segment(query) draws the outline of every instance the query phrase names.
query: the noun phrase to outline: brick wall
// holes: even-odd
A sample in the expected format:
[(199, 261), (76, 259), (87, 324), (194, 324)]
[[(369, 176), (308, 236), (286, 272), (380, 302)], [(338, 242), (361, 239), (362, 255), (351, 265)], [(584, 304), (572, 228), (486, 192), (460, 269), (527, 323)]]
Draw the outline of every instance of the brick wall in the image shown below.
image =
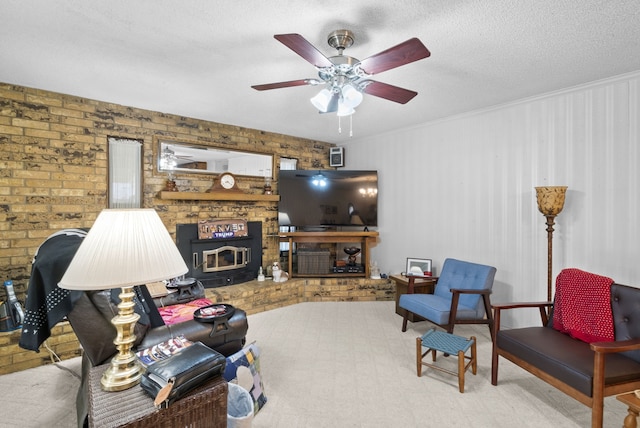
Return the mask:
[[(156, 195), (163, 187), (167, 175), (156, 173), (154, 151), (155, 137), (170, 137), (203, 145), (268, 153), (280, 157), (296, 157), (300, 169), (326, 169), (329, 148), (331, 144), (177, 116), (12, 85), (0, 83), (0, 247), (0, 277), (13, 279), (19, 298), (24, 298), (32, 257), (39, 244), (50, 234), (63, 228), (90, 227), (100, 211), (107, 207), (107, 138), (111, 136), (142, 140), (144, 163), (143, 177), (144, 195), (143, 206), (155, 208), (170, 232), (174, 235), (176, 223), (195, 223), (200, 219), (223, 218), (240, 218), (263, 222), (264, 260), (273, 260), (278, 256), (277, 241), (266, 236), (277, 232), (277, 202), (233, 202), (171, 201), (158, 199)], [(176, 177), (180, 189), (205, 192), (212, 184), (214, 176), (181, 174)], [(259, 178), (242, 178), (239, 185), (246, 193), (261, 193), (264, 182)], [(5, 296), (2, 289), (0, 299)], [(277, 194), (277, 181), (274, 185)]]
[(80, 356), (82, 352), (78, 341), (69, 323), (65, 321), (58, 324), (51, 330), (51, 337), (42, 345), (37, 353), (32, 351), (23, 349), (18, 346), (18, 342), (20, 337), (20, 330), (4, 333), (0, 333), (0, 375), (19, 371), (47, 364), (53, 363), (55, 358), (63, 360), (75, 357)]
[[(267, 263), (278, 258), (278, 241), (267, 236), (277, 232), (277, 202), (232, 202), (170, 201), (157, 199), (156, 195), (163, 187), (166, 176), (156, 172), (154, 152), (155, 137), (167, 137), (203, 145), (267, 153), (280, 157), (296, 158), (300, 169), (328, 169), (328, 151), (331, 144), (178, 116), (13, 85), (0, 83), (0, 280), (12, 278), (19, 299), (24, 300), (34, 253), (42, 241), (53, 232), (66, 228), (90, 227), (101, 210), (107, 207), (107, 137), (117, 137), (143, 140), (143, 207), (156, 209), (168, 230), (174, 235), (176, 223), (194, 223), (201, 219), (238, 218), (263, 222), (263, 260)], [(178, 187), (192, 191), (206, 191), (212, 184), (213, 176), (193, 175), (177, 175)], [(260, 179), (242, 178), (239, 185), (246, 193), (261, 193), (264, 182)], [(2, 348), (14, 339), (13, 334), (0, 336), (0, 365), (16, 353)], [(3, 288), (0, 292), (0, 301), (5, 299)], [(20, 360), (10, 362), (20, 366)], [(277, 181), (273, 187), (277, 194)]]

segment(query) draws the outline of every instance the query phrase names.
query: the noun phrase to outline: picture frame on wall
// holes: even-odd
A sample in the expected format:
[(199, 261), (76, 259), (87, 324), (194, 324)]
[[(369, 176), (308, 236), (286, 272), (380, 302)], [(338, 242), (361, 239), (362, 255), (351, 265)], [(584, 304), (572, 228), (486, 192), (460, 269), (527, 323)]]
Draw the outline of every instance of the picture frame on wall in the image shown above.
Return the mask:
[(431, 276), (432, 272), (432, 259), (412, 258), (407, 258), (406, 265), (406, 276), (419, 276), (423, 277), (427, 276)]

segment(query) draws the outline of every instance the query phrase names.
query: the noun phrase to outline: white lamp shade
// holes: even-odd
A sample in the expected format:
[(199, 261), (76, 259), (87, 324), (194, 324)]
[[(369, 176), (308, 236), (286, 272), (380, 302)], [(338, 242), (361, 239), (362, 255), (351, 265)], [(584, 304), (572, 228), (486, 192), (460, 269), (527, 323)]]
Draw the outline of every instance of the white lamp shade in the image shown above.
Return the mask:
[(155, 210), (151, 209), (105, 209), (99, 215), (94, 224), (83, 241), (58, 285), (62, 288), (76, 290), (100, 290), (138, 285), (177, 277), (187, 273), (188, 269), (173, 240)]

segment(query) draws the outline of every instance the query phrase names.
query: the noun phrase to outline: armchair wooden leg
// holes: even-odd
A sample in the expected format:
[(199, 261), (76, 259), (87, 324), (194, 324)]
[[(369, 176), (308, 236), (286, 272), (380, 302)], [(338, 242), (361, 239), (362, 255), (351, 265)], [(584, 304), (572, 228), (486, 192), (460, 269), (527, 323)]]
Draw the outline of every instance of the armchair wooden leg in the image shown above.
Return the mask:
[(421, 378), (422, 372), (422, 356), (423, 358), (422, 349), (422, 340), (419, 336), (416, 340), (416, 348), (417, 362), (416, 360), (417, 366), (416, 365), (417, 371), (417, 376)]
[[(491, 384), (495, 386), (497, 385), (498, 371), (498, 367), (499, 357), (497, 351), (497, 346), (495, 338), (493, 336), (492, 345), (492, 352), (491, 375)], [(493, 328), (492, 326), (493, 335), (495, 336), (497, 332), (500, 328), (500, 322), (501, 314), (500, 310), (496, 309), (493, 318)]]
[(592, 428), (601, 428), (603, 423), (604, 403), (604, 388), (605, 366), (605, 354), (600, 352), (595, 352), (594, 365), (592, 405)]
[(402, 332), (406, 332), (407, 326), (408, 317), (408, 313), (405, 309), (405, 313), (403, 319), (402, 328)]
[(498, 367), (499, 357), (497, 353), (495, 341), (494, 341), (493, 345), (492, 356), (491, 377), (491, 384), (495, 386), (497, 385), (498, 371)]
[(495, 340), (494, 324), (494, 320), (492, 314), (490, 300), (489, 295), (485, 294), (481, 297), (483, 297), (483, 301), (485, 309), (486, 316), (492, 342)]

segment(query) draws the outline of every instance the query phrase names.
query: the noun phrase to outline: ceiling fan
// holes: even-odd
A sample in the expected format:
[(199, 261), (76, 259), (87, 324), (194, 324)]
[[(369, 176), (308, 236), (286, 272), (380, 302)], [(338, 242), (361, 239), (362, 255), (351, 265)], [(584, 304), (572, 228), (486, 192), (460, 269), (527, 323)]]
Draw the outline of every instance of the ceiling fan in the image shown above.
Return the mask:
[(258, 91), (306, 85), (326, 85), (325, 89), (311, 99), (312, 104), (322, 113), (337, 112), (337, 116), (347, 116), (353, 114), (363, 98), (363, 93), (375, 96), (402, 104), (406, 103), (416, 96), (417, 92), (369, 79), (370, 76), (429, 57), (430, 53), (418, 38), (413, 38), (363, 60), (343, 55), (343, 51), (354, 43), (354, 34), (348, 30), (337, 30), (329, 33), (327, 43), (338, 51), (338, 55), (327, 57), (299, 34), (283, 34), (273, 36), (279, 41), (316, 67), (319, 79), (312, 78), (251, 86)]

